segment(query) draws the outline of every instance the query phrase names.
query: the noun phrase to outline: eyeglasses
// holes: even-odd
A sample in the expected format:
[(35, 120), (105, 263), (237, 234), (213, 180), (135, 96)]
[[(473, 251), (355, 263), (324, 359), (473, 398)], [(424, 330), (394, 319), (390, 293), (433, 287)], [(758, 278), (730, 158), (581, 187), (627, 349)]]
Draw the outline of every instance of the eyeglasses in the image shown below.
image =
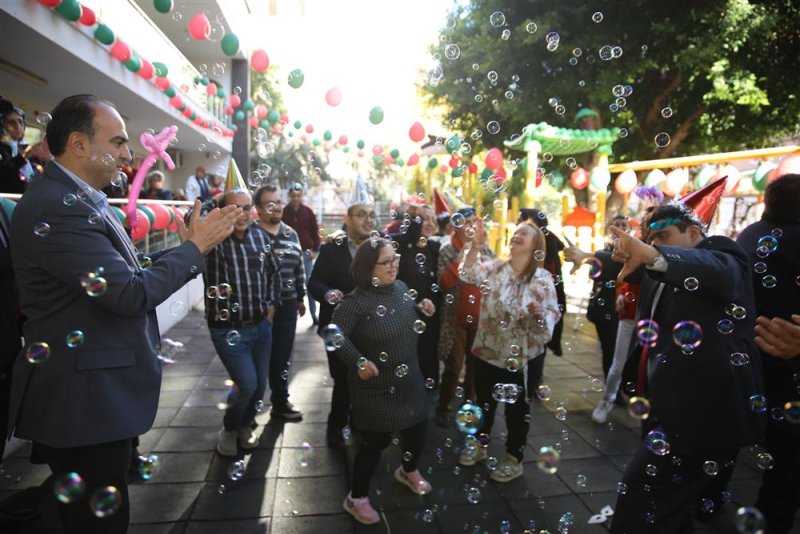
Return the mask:
[(251, 205), (243, 205), (233, 204), (235, 205), (239, 208), (240, 208), (246, 213), (251, 211), (253, 206)]
[(382, 262), (376, 262), (376, 264), (385, 268), (390, 268), (391, 266), (399, 264), (401, 256), (399, 254), (395, 254), (394, 258), (392, 259), (386, 260)]
[(271, 212), (276, 211), (281, 211), (283, 208), (282, 204), (273, 202), (269, 202), (265, 203), (258, 204), (258, 208), (265, 209)]
[(367, 213), (367, 212), (360, 211), (355, 213), (351, 216), (361, 219), (377, 219), (376, 213), (375, 212), (371, 212)]

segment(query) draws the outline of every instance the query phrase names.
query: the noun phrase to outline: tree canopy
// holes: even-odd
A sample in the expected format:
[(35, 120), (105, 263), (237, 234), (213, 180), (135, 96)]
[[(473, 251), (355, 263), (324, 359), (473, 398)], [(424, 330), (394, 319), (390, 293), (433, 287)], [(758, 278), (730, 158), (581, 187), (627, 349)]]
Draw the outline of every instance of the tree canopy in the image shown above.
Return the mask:
[(574, 116), (586, 106), (600, 113), (602, 127), (621, 127), (620, 139), (614, 144), (612, 160), (617, 162), (766, 146), (797, 133), (800, 122), (800, 7), (795, 0), (748, 0), (588, 2), (474, 0), (454, 7), (432, 52), (439, 63), (426, 73), (423, 87), (431, 105), (443, 109), (447, 120), (477, 149), (499, 146), (529, 123), (547, 122), (555, 126), (578, 128)]

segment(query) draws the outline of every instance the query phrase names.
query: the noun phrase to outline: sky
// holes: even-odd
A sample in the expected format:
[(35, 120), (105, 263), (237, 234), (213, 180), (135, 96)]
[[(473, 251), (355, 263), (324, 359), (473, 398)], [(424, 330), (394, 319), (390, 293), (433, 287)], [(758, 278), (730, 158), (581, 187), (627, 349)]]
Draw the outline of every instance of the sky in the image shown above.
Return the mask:
[[(329, 128), (336, 139), (342, 134), (348, 135), (351, 145), (358, 139), (364, 139), (368, 148), (379, 142), (399, 148), (405, 153), (413, 148), (407, 132), (414, 121), (422, 122), (428, 133), (444, 133), (434, 117), (425, 117), (416, 85), (420, 79), (420, 71), (434, 63), (428, 47), (438, 40), (438, 32), (445, 24), (448, 9), (454, 0), (406, 0), (402, 2), (351, 0), (306, 0), (306, 15), (302, 17), (287, 14), (276, 17), (249, 17), (249, 43), (253, 48), (262, 47), (270, 57), (270, 69), (281, 82), (281, 89), (290, 119), (313, 125), (318, 135)], [(293, 89), (286, 82), (289, 71), (300, 68), (306, 79), (300, 89)], [(326, 91), (335, 87), (341, 91), (342, 101), (338, 107), (330, 107), (325, 100)], [(378, 105), (384, 110), (385, 118), (380, 125), (372, 125), (369, 121), (369, 110)]]

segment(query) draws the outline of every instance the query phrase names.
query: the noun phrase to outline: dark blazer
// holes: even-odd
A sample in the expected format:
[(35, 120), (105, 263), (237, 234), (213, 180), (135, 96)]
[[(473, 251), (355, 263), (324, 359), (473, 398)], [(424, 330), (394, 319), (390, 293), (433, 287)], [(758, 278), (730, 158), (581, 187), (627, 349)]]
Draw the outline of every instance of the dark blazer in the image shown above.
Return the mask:
[(18, 300), (10, 250), (8, 243), (10, 239), (10, 222), (7, 218), (5, 211), (0, 202), (0, 230), (5, 234), (7, 239), (5, 244), (0, 241), (0, 375), (10, 371), (14, 361), (21, 347), (21, 318), (18, 306)]
[[(204, 268), (203, 256), (192, 242), (186, 242), (155, 259), (150, 267), (142, 269), (137, 260), (137, 251), (111, 212), (90, 224), (89, 217), (97, 208), (89, 201), (79, 200), (68, 207), (63, 200), (66, 194), (77, 194), (78, 186), (53, 162), (47, 164), (44, 175), (30, 186), (16, 207), (11, 223), (12, 256), (25, 322), (23, 329), (27, 344), (46, 342), (52, 354), (44, 362), (34, 365), (22, 354), (16, 359), (13, 376), (9, 428), (19, 437), (54, 447), (71, 447), (115, 441), (144, 434), (151, 426), (157, 410), (161, 380), (161, 365), (155, 354), (161, 342), (154, 308)], [(81, 278), (101, 268), (108, 288), (102, 295), (91, 297), (81, 285)], [(84, 333), (84, 343), (77, 348), (68, 348), (64, 338), (75, 329)], [(33, 227), (41, 221), (51, 225), (46, 237), (34, 236)]]
[[(763, 394), (760, 356), (754, 341), (755, 306), (747, 258), (741, 249), (728, 237), (715, 236), (704, 239), (693, 248), (657, 247), (667, 261), (668, 267), (664, 274), (646, 268), (639, 297), (637, 319), (649, 317), (658, 281), (665, 285), (652, 318), (659, 324), (659, 334), (656, 346), (649, 349), (653, 366), (647, 392), (651, 402), (651, 417), (661, 426), (673, 451), (682, 454), (694, 454), (735, 449), (762, 441), (765, 418), (750, 408), (750, 396)], [(673, 340), (673, 329), (680, 321), (695, 321), (702, 329), (702, 341), (691, 355), (685, 355)], [(724, 311), (732, 302), (745, 308), (746, 316), (738, 321)], [(750, 363), (742, 366), (731, 365), (730, 355), (736, 352), (749, 354)], [(731, 319), (735, 325), (733, 332), (726, 335), (718, 332), (717, 323), (722, 319)], [(699, 288), (689, 292), (683, 285), (688, 276), (699, 280)], [(635, 343), (632, 357), (639, 361), (641, 346)]]
[[(154, 199), (163, 200), (173, 200), (174, 198), (173, 194), (170, 190), (162, 189), (157, 191)], [(149, 189), (143, 189), (139, 193), (139, 199), (148, 199)]]
[[(426, 247), (419, 247), (418, 243), (421, 236), (421, 224), (413, 220), (409, 225), (406, 233), (391, 234), (391, 239), (398, 242), (399, 246), (397, 252), (401, 255), (397, 278), (402, 281), (410, 288), (418, 292), (417, 303), (426, 297), (433, 302), (438, 311), (442, 298), (441, 290), (434, 293), (431, 289), (431, 285), (438, 282), (437, 268), (440, 244), (437, 240), (428, 240)], [(422, 271), (416, 260), (416, 256), (421, 253), (426, 257)]]
[(607, 250), (601, 250), (594, 253), (595, 259), (600, 261), (601, 265), (600, 275), (593, 280), (592, 293), (587, 308), (587, 319), (591, 322), (616, 329), (618, 317), (614, 307), (616, 278), (622, 268), (622, 264), (611, 259), (611, 252)]
[(25, 191), (26, 183), (20, 176), (20, 169), (25, 165), (26, 161), (19, 152), (14, 158), (11, 154), (11, 147), (4, 142), (0, 142), (0, 192), (7, 193), (22, 193)]
[(335, 242), (322, 244), (307, 285), (310, 294), (320, 303), (318, 332), (330, 323), (335, 306), (328, 303), (325, 297), (326, 293), (333, 289), (338, 289), (346, 294), (355, 289), (355, 283), (351, 276), (349, 271), (352, 260), (348, 239), (344, 237), (339, 245)]

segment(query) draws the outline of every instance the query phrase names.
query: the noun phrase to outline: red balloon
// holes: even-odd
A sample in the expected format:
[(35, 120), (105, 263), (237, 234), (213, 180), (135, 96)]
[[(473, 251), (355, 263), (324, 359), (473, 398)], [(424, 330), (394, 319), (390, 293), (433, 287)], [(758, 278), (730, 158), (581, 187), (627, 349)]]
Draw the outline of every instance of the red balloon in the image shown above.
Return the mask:
[(139, 76), (145, 79), (151, 79), (154, 74), (154, 68), (152, 64), (148, 61), (142, 58), (141, 61), (141, 65), (140, 69), (137, 73)]
[(253, 128), (257, 128), (259, 123), (259, 119), (255, 116), (251, 116), (248, 121), (250, 127)]
[(272, 133), (276, 135), (280, 135), (282, 132), (282, 128), (280, 124), (274, 124), (272, 128)]
[(182, 99), (180, 96), (176, 95), (176, 96), (170, 98), (169, 101), (170, 105), (171, 105), (176, 108), (180, 108), (183, 104)]
[(148, 235), (150, 228), (150, 221), (147, 215), (140, 207), (136, 209), (135, 219), (136, 223), (134, 227), (132, 227), (131, 236), (132, 240), (140, 240)]
[(197, 40), (203, 40), (207, 38), (211, 30), (210, 22), (205, 14), (200, 11), (191, 17), (188, 26), (189, 33), (191, 37)]
[(447, 172), (448, 168), (448, 166), (444, 164), (441, 164), (439, 168), (440, 173), (444, 174), (445, 173)]
[(503, 182), (507, 179), (507, 174), (505, 168), (501, 166), (501, 167), (497, 169), (494, 176), (495, 180), (498, 184)]
[(241, 99), (239, 95), (237, 94), (232, 94), (230, 97), (230, 106), (234, 108), (238, 107), (241, 103)]
[(419, 160), (419, 155), (416, 153), (411, 155), (408, 159), (406, 163), (408, 166), (412, 166), (418, 164)]
[(412, 141), (417, 142), (422, 141), (425, 136), (425, 130), (423, 126), (418, 122), (412, 124), (409, 130), (409, 136)]
[(497, 148), (491, 148), (486, 155), (485, 160), (486, 167), (492, 170), (496, 170), (502, 165), (503, 161), (503, 156), (501, 151)]
[(157, 87), (163, 91), (164, 90), (168, 89), (171, 85), (171, 84), (168, 78), (164, 77), (159, 77), (158, 79), (157, 77), (155, 83)]
[(186, 107), (183, 112), (182, 111), (183, 116), (187, 117), (187, 118), (191, 116), (193, 112), (191, 108), (190, 107)]
[(269, 65), (269, 57), (263, 49), (257, 49), (252, 53), (251, 58), (251, 65), (253, 69), (260, 73), (264, 72), (268, 69)]
[(338, 106), (342, 100), (342, 96), (341, 91), (335, 87), (328, 90), (325, 96), (326, 103), (331, 106), (334, 107)]
[(615, 189), (621, 194), (629, 194), (634, 190), (638, 183), (636, 172), (631, 169), (629, 169), (622, 172), (615, 180)]
[(800, 174), (800, 156), (789, 156), (781, 161), (775, 169), (768, 175), (768, 183), (773, 181), (786, 174)]
[(96, 15), (94, 11), (82, 4), (82, 12), (81, 16), (79, 20), (80, 23), (86, 26), (92, 26), (96, 24)]
[(455, 156), (451, 156), (450, 160), (449, 160), (448, 164), (451, 168), (455, 168), (461, 163), (460, 159)]
[(152, 230), (162, 230), (167, 229), (170, 223), (171, 217), (168, 209), (166, 206), (159, 204), (148, 204), (148, 207), (152, 210), (155, 215), (155, 220), (152, 226)]
[(384, 156), (384, 162), (389, 165), (393, 164), (395, 162), (394, 158), (390, 157), (392, 156), (388, 154)]
[(61, 2), (63, 0), (37, 0), (40, 4), (46, 7), (50, 8), (54, 8), (58, 6)]
[(468, 171), (473, 174), (477, 173), (477, 165), (474, 163), (469, 163), (468, 166)]
[(372, 149), (372, 151), (373, 155), (378, 156), (383, 152), (383, 147), (380, 145), (374, 145)]
[(279, 120), (278, 122), (284, 125), (285, 125), (289, 123), (289, 119), (288, 115), (284, 113), (280, 115)]
[(229, 106), (224, 109), (224, 113), (227, 115), (231, 115), (235, 112), (234, 111), (233, 107)]
[(267, 109), (265, 105), (263, 104), (258, 104), (255, 109), (255, 114), (258, 119), (262, 119), (266, 117), (267, 115)]
[(338, 144), (341, 146), (344, 146), (348, 144), (348, 139), (346, 135), (341, 135), (338, 140)]
[(570, 183), (573, 188), (577, 190), (581, 190), (586, 188), (589, 184), (590, 179), (589, 175), (586, 170), (580, 167), (573, 172), (570, 177)]
[(206, 91), (208, 95), (212, 96), (216, 94), (218, 90), (216, 83), (212, 82), (208, 82), (210, 83), (206, 86)]
[(306, 133), (310, 134), (314, 132), (314, 130), (313, 126), (309, 124), (310, 125), (307, 125), (305, 129)]
[(131, 57), (131, 50), (129, 46), (124, 42), (120, 40), (116, 40), (112, 46), (110, 50), (111, 55), (116, 59), (121, 62), (127, 62)]

